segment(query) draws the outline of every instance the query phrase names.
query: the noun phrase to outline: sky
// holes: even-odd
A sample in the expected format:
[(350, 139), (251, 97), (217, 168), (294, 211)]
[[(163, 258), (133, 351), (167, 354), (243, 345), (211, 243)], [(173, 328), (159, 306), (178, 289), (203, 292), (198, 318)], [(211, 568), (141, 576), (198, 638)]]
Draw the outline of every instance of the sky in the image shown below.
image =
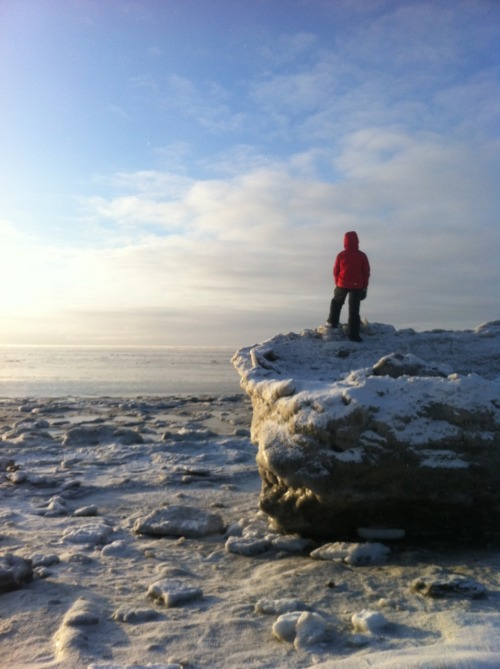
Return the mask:
[(367, 298), (362, 304), (362, 318), (404, 329), (467, 329), (500, 318), (500, 140), (500, 2), (493, 0), (0, 0), (0, 344), (243, 346), (263, 341), (277, 334), (317, 327), (326, 321), (333, 290), (332, 266), (346, 231), (356, 230), (373, 269)]

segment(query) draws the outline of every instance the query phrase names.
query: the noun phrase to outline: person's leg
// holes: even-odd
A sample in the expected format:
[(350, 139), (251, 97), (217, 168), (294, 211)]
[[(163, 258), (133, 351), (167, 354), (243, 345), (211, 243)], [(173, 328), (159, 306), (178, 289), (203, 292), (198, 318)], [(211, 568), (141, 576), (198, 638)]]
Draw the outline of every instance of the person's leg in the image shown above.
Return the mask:
[(349, 339), (353, 341), (362, 341), (360, 335), (360, 316), (359, 314), (362, 291), (358, 290), (351, 290), (349, 293), (349, 309), (348, 332)]
[(334, 296), (330, 304), (330, 311), (329, 316), (327, 322), (331, 324), (333, 327), (337, 327), (339, 324), (341, 310), (346, 298), (348, 291), (342, 288), (336, 287), (334, 291)]

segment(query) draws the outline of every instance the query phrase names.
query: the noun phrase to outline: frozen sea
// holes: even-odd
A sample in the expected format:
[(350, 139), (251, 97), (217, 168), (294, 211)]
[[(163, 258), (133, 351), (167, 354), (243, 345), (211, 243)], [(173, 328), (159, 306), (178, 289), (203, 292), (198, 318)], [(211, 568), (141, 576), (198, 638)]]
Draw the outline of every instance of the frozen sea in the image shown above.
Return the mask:
[(0, 350), (0, 397), (10, 398), (21, 397), (62, 397), (70, 395), (82, 397), (117, 396), (124, 397), (170, 395), (226, 394), (240, 392), (238, 376), (230, 362), (234, 349), (229, 347), (133, 347), (113, 348), (109, 347), (41, 346), (2, 346)]
[[(496, 669), (500, 666), (500, 554), (496, 545), (465, 546), (359, 543), (318, 546), (299, 536), (276, 533), (259, 507), (260, 476), (256, 464), (256, 445), (251, 439), (252, 403), (239, 387), (239, 376), (231, 365), (231, 348), (144, 348), (0, 347), (0, 667), (8, 669)], [(362, 370), (385, 353), (401, 351), (452, 365), (453, 370), (492, 379), (499, 377), (500, 321), (467, 333), (430, 332), (417, 337), (410, 331), (371, 337), (359, 348), (320, 329), (311, 341), (324, 348), (323, 365), (316, 355), (294, 359), (293, 376), (330, 374), (333, 384), (343, 364)], [(413, 584), (429, 584), (438, 594), (432, 596)], [(293, 343), (296, 338), (283, 335), (276, 341)]]

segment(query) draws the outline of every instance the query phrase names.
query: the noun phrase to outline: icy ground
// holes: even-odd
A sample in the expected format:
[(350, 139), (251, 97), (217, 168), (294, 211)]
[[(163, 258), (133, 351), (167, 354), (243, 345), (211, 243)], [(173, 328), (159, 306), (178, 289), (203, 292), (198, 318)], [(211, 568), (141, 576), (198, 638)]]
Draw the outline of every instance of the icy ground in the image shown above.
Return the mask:
[[(243, 396), (116, 399), (36, 399), (0, 400), (0, 586), (6, 571), (6, 554), (32, 560), (33, 579), (16, 590), (0, 593), (0, 666), (4, 668), (160, 668), (359, 669), (368, 668), (475, 669), (500, 667), (500, 550), (495, 546), (404, 545), (396, 542), (314, 545), (297, 537), (273, 534), (258, 509), (260, 481), (255, 466), (255, 447), (250, 441), (251, 406)], [(449, 352), (437, 358), (443, 364), (457, 360), (494, 379), (500, 373), (497, 328), (482, 329), (483, 349), (468, 350), (460, 333), (429, 333), (427, 349)], [(420, 357), (412, 333), (396, 335), (401, 346)], [(379, 343), (384, 355), (393, 351)]]

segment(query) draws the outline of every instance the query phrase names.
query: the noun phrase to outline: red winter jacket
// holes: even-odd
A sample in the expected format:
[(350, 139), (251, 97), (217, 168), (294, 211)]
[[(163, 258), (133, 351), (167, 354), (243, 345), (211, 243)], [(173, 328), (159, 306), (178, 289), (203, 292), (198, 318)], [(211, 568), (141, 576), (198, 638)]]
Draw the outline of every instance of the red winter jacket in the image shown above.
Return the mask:
[(370, 271), (369, 261), (365, 253), (359, 250), (359, 240), (356, 232), (352, 231), (345, 234), (344, 239), (344, 250), (337, 255), (333, 270), (333, 274), (336, 286), (347, 289), (367, 289), (369, 281)]

